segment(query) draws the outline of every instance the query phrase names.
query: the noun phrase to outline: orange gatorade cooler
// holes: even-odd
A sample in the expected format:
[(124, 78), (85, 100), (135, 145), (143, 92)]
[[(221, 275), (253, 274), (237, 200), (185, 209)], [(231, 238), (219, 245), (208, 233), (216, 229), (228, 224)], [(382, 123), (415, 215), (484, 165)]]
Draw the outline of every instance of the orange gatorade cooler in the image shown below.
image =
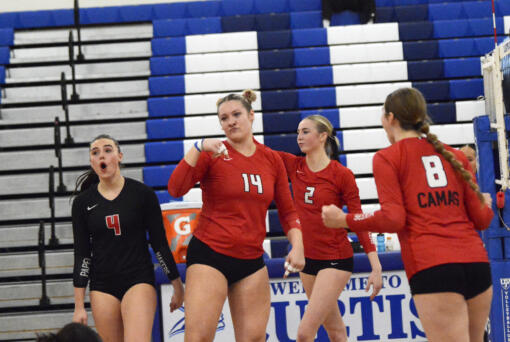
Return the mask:
[(187, 247), (192, 237), (192, 233), (198, 224), (198, 220), (201, 210), (202, 203), (198, 202), (173, 202), (161, 204), (162, 215), (167, 239), (172, 253), (176, 263), (185, 263)]

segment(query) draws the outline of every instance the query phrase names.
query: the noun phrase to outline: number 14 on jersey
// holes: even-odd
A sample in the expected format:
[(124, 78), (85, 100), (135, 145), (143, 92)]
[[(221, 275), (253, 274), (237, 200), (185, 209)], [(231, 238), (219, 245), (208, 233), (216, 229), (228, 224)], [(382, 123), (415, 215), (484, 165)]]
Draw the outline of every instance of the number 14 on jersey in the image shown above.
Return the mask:
[(262, 183), (261, 176), (257, 174), (249, 174), (243, 173), (242, 175), (244, 183), (244, 191), (246, 192), (250, 192), (250, 185), (256, 187), (257, 189), (257, 193), (262, 195), (263, 191), (263, 187)]

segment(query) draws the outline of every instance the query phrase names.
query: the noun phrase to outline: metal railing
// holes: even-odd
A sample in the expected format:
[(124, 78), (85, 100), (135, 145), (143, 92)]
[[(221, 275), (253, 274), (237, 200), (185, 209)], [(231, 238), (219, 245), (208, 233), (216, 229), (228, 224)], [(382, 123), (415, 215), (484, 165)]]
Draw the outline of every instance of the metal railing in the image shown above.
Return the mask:
[(59, 245), (59, 241), (55, 233), (55, 197), (54, 182), (55, 184), (54, 177), (54, 167), (52, 164), (49, 169), (49, 199), (50, 217), (51, 231), (51, 235), (49, 241), (49, 247), (55, 247)]
[(66, 145), (70, 145), (74, 143), (74, 140), (71, 135), (70, 130), (69, 109), (67, 98), (66, 76), (64, 72), (61, 73), (61, 91), (62, 107), (64, 111), (65, 115), (66, 137), (64, 141), (65, 146)]
[(60, 122), (58, 117), (55, 117), (54, 126), (54, 139), (55, 157), (57, 157), (58, 161), (59, 184), (57, 187), (57, 192), (60, 193), (65, 193), (66, 191), (66, 187), (63, 181), (63, 177), (62, 156), (62, 151), (60, 131)]
[(72, 91), (71, 98), (70, 98), (72, 102), (77, 102), (79, 99), (79, 95), (76, 90), (76, 73), (75, 69), (74, 48), (74, 44), (73, 35), (72, 31), (69, 31), (68, 51), (69, 57), (69, 64), (71, 68), (72, 78), (71, 76)]
[(42, 290), (41, 297), (39, 301), (40, 308), (45, 308), (49, 307), (51, 303), (50, 299), (47, 295), (47, 285), (46, 273), (45, 250), (45, 232), (44, 221), (40, 221), (40, 225), (38, 235), (38, 248), (39, 266), (41, 269), (41, 282)]
[(74, 21), (77, 32), (78, 40), (77, 44), (78, 48), (78, 51), (77, 60), (81, 62), (85, 59), (81, 49), (81, 32), (80, 15), (79, 2), (78, 0), (74, 0)]

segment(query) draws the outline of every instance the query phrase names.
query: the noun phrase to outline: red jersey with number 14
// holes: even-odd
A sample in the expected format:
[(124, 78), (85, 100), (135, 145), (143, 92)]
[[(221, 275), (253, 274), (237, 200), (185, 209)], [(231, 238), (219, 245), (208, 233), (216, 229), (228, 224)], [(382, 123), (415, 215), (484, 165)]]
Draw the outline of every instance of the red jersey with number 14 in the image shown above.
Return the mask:
[(228, 150), (229, 158), (222, 157), (212, 158), (211, 153), (202, 152), (195, 167), (192, 167), (183, 159), (173, 172), (168, 184), (169, 192), (175, 197), (184, 195), (198, 182), (200, 182), (203, 204), (197, 227), (193, 234), (200, 240), (217, 252), (233, 257), (243, 259), (254, 259), (260, 257), (263, 253), (262, 243), (266, 235), (266, 215), (268, 207), (274, 199), (278, 208), (279, 218), (285, 233), (294, 228), (301, 228), (296, 211), (293, 204), (285, 168), (278, 153), (255, 141), (256, 150), (252, 156), (247, 157), (238, 152), (225, 141), (225, 145)]
[[(373, 160), (373, 168), (381, 209), (372, 214), (355, 215), (347, 214), (347, 223), (351, 230), (357, 231), (368, 230), (382, 232), (397, 232), (400, 240), (402, 256), (408, 279), (417, 272), (434, 266), (451, 263), (488, 262), (487, 253), (478, 234), (475, 229), (486, 229), (494, 215), (491, 209), (482, 205), (476, 194), (443, 156), (436, 152), (433, 146), (425, 138), (406, 138), (376, 153)], [(452, 152), (463, 165), (466, 170), (471, 170), (468, 161), (462, 152), (445, 145), (446, 149)]]
[[(283, 160), (292, 184), (295, 205), (301, 221), (305, 256), (311, 259), (322, 260), (345, 259), (353, 256), (353, 251), (344, 229), (332, 229), (324, 226), (321, 215), (323, 206), (333, 204), (341, 208), (346, 204), (350, 213), (362, 213), (358, 189), (353, 172), (336, 161), (331, 161), (326, 168), (318, 172), (311, 171), (306, 164), (306, 159), (284, 152), (279, 152)], [(375, 251), (375, 247), (370, 240), (368, 232), (356, 233), (366, 253)]]

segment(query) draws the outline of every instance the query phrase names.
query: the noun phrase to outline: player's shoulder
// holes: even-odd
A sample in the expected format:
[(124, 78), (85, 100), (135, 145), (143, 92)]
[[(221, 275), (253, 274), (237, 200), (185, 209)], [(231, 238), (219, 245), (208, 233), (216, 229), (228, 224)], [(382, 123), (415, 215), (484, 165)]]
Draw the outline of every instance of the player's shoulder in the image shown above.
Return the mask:
[(421, 150), (426, 150), (430, 149), (430, 144), (423, 138), (406, 138), (394, 143), (387, 147), (380, 150), (374, 155), (374, 159), (383, 159), (392, 162), (397, 163), (410, 152), (410, 153), (415, 154), (419, 154)]
[(354, 174), (351, 169), (350, 169), (342, 164), (338, 161), (336, 160), (331, 160), (331, 162), (329, 166), (330, 171), (338, 175), (352, 175)]
[(257, 147), (262, 154), (271, 161), (273, 162), (278, 160), (282, 160), (279, 153), (276, 151), (265, 145), (260, 143), (255, 140), (254, 140)]
[(398, 142), (390, 145), (378, 151), (377, 151), (375, 155), (378, 156), (386, 158), (393, 158), (400, 155), (402, 152), (404, 143), (401, 141)]
[(140, 181), (137, 180), (132, 178), (126, 177), (125, 178), (126, 185), (129, 189), (133, 190), (138, 191), (145, 193), (148, 193), (153, 192), (153, 189), (149, 186)]
[(379, 163), (383, 162), (393, 162), (400, 158), (401, 153), (400, 149), (395, 146), (396, 145), (392, 145), (378, 151), (374, 154), (373, 161), (374, 166)]
[(76, 203), (76, 205), (84, 203), (89, 199), (91, 199), (97, 192), (97, 183), (93, 184), (86, 189), (78, 193), (73, 199), (73, 203)]
[(332, 160), (327, 169), (326, 177), (331, 181), (341, 187), (351, 183), (355, 182), (355, 176), (353, 171), (347, 167), (343, 165), (338, 161)]

